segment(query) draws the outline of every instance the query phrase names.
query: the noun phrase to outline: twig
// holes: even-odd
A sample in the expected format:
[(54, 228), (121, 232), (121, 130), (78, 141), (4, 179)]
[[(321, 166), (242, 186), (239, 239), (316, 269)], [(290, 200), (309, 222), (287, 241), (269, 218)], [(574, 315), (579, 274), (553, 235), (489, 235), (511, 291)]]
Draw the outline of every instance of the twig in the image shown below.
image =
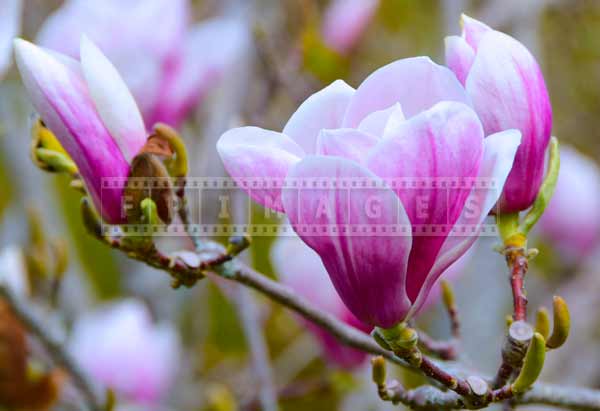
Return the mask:
[(510, 248), (505, 251), (506, 261), (511, 271), (511, 275), (510, 279), (513, 296), (514, 308), (514, 312), (513, 317), (514, 321), (525, 321), (527, 317), (527, 305), (528, 301), (524, 289), (524, 279), (528, 269), (528, 264), (525, 248)]
[(94, 385), (88, 378), (68, 352), (64, 349), (63, 342), (53, 336), (50, 330), (46, 329), (42, 322), (29, 310), (27, 306), (20, 301), (7, 286), (0, 284), (0, 295), (10, 306), (15, 316), (19, 319), (32, 335), (34, 335), (42, 344), (54, 362), (68, 373), (74, 384), (80, 392), (91, 411), (103, 411), (103, 407), (102, 402), (98, 396)]
[[(457, 377), (444, 369), (443, 365), (434, 362), (424, 355), (417, 367), (410, 365), (406, 360), (382, 348), (368, 335), (340, 321), (330, 314), (320, 310), (289, 288), (268, 278), (229, 256), (218, 253), (210, 259), (202, 262), (198, 267), (189, 267), (179, 262), (172, 265), (171, 259), (152, 253), (147, 256), (124, 249), (132, 257), (168, 272), (176, 279), (198, 279), (204, 277), (204, 272), (212, 271), (226, 279), (247, 285), (327, 330), (341, 342), (349, 346), (374, 355), (379, 355), (396, 364), (410, 368), (417, 368), (425, 375), (455, 392), (447, 392), (431, 387), (424, 387), (413, 391), (407, 401), (416, 409), (429, 410), (434, 402), (438, 410), (447, 410), (461, 408), (469, 400), (468, 406), (473, 407), (472, 401), (479, 400), (482, 405), (514, 398), (515, 404), (548, 404), (576, 410), (600, 411), (600, 390), (567, 389), (539, 383), (528, 393), (521, 397), (515, 397), (509, 385), (491, 392), (485, 398), (478, 398), (468, 385), (468, 381)], [(470, 375), (466, 370), (457, 365), (454, 369), (462, 375)], [(118, 249), (121, 242), (114, 240), (108, 243)], [(214, 248), (223, 250), (222, 246), (215, 244)], [(585, 393), (584, 399), (578, 396)]]
[(418, 332), (419, 338), (418, 342), (422, 349), (429, 353), (434, 355), (438, 357), (443, 360), (455, 360), (457, 357), (457, 348), (454, 340), (446, 341), (442, 341), (436, 340), (424, 332), (420, 330)]
[(276, 411), (279, 409), (277, 401), (277, 394), (274, 385), (273, 373), (271, 368), (267, 346), (259, 321), (256, 304), (253, 300), (253, 296), (249, 294), (249, 290), (239, 285), (236, 285), (237, 297), (235, 302), (245, 335), (248, 341), (249, 348), (252, 358), (253, 366), (257, 379), (257, 385), (259, 393), (259, 399), (262, 411)]

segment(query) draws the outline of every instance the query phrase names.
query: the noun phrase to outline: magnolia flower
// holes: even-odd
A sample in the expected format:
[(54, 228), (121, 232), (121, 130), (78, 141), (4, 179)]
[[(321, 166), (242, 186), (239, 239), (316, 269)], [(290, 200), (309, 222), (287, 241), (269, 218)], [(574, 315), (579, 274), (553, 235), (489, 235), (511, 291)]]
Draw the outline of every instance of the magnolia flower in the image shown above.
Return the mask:
[[(337, 294), (318, 255), (311, 248), (306, 245), (296, 236), (278, 238), (271, 249), (271, 261), (282, 282), (322, 310), (331, 314), (345, 323), (365, 332), (370, 332), (371, 328), (360, 322), (348, 309)], [(333, 362), (343, 368), (351, 369), (364, 363), (367, 356), (364, 352), (351, 348), (341, 343), (326, 330), (309, 321), (303, 321), (307, 327), (318, 339), (323, 349), (325, 356)]]
[(522, 44), (510, 36), (492, 29), (479, 21), (463, 15), (462, 19), (463, 29), (462, 36), (450, 36), (446, 38), (446, 62), (463, 84), (483, 125), (486, 135), (510, 128), (521, 130), (522, 142), (516, 156), (513, 168), (506, 183), (500, 205), (502, 212), (517, 212), (529, 208), (534, 202), (543, 178), (545, 154), (549, 142), (552, 125), (552, 110), (544, 79), (536, 60)]
[(156, 122), (164, 122), (176, 128), (208, 91), (214, 86), (243, 50), (247, 41), (247, 34), (244, 26), (234, 19), (214, 18), (193, 26), (189, 24), (191, 12), (188, 0), (66, 0), (62, 7), (49, 17), (39, 32), (37, 43), (75, 58), (79, 57), (79, 40), (84, 33), (100, 48), (115, 65), (124, 78), (139, 105), (148, 128), (152, 127)]
[(95, 380), (110, 388), (125, 401), (135, 403), (155, 403), (166, 396), (173, 384), (177, 373), (180, 347), (176, 331), (169, 326), (153, 324), (147, 308), (140, 302), (133, 300), (126, 300), (83, 315), (76, 321), (69, 343), (69, 350), (84, 370), (90, 374)]
[(84, 37), (81, 42), (81, 63), (66, 56), (40, 48), (23, 40), (15, 40), (15, 53), (18, 68), (33, 105), (47, 126), (55, 135), (77, 166), (87, 189), (96, 207), (106, 222), (115, 224), (126, 222), (122, 204), (122, 189), (101, 190), (102, 179), (109, 177), (125, 178), (129, 175), (130, 163), (146, 141), (146, 130), (140, 113), (133, 98), (114, 67), (90, 40)]
[(573, 148), (566, 146), (560, 148), (561, 167), (555, 192), (538, 224), (540, 232), (554, 245), (566, 262), (573, 263), (592, 252), (600, 243), (600, 170), (596, 163), (579, 153)]
[(362, 35), (375, 14), (380, 0), (332, 0), (325, 12), (322, 30), (325, 43), (331, 48), (342, 54), (347, 53), (355, 45)]
[[(339, 80), (308, 98), (292, 116), (281, 133), (253, 127), (235, 128), (221, 136), (217, 148), (228, 172), (254, 200), (269, 208), (286, 214), (298, 235), (320, 256), (338, 293), (351, 312), (365, 324), (387, 328), (411, 318), (422, 305), (436, 279), (470, 247), (478, 233), (477, 229), (495, 203), (513, 162), (520, 138), (518, 130), (508, 130), (485, 137), (482, 126), (475, 112), (468, 105), (469, 99), (453, 72), (423, 56), (396, 61), (374, 72), (356, 90)], [(471, 189), (469, 182), (476, 178), (495, 183), (495, 189)], [(427, 183), (427, 187), (397, 184), (391, 187), (389, 179)], [(247, 177), (263, 179), (265, 184), (248, 184)], [(454, 187), (443, 182), (446, 177), (458, 184)], [(353, 232), (352, 226), (366, 230), (365, 234)], [(293, 189), (295, 183), (300, 187), (307, 183), (306, 189)], [(314, 187), (314, 177), (322, 186)], [(459, 234), (449, 235), (455, 228)]]
[(13, 40), (18, 34), (20, 30), (20, 20), (22, 5), (21, 0), (3, 0), (0, 3), (0, 79), (1, 79), (10, 66), (12, 45)]

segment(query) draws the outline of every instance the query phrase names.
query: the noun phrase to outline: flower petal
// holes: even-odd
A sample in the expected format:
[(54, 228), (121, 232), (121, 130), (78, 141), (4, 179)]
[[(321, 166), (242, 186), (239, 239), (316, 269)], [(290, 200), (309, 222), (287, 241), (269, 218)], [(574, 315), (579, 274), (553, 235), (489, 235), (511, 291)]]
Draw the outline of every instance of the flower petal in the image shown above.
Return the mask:
[(445, 38), (445, 56), (446, 64), (456, 75), (460, 82), (464, 85), (470, 69), (475, 57), (475, 53), (473, 49), (462, 37), (456, 36), (449, 36)]
[(105, 125), (119, 146), (126, 160), (130, 162), (144, 145), (147, 137), (144, 122), (134, 99), (126, 85), (113, 65), (89, 39), (84, 36), (81, 41), (81, 67), (96, 108)]
[(76, 164), (96, 207), (106, 221), (110, 223), (125, 222), (125, 217), (121, 210), (122, 190), (101, 190), (102, 178), (113, 177), (125, 178), (129, 173), (129, 165), (123, 156), (118, 146), (102, 122), (95, 108), (80, 70), (74, 63), (64, 64), (42, 49), (21, 39), (15, 41), (15, 54), (18, 67), (25, 86), (36, 110), (50, 129), (57, 137)]
[(182, 50), (176, 59), (172, 59), (164, 68), (165, 72), (162, 80), (161, 93), (156, 105), (146, 121), (150, 125), (160, 121), (177, 127), (190, 111), (227, 73), (247, 48), (249, 44), (249, 30), (242, 22), (231, 18), (215, 18), (203, 22), (193, 27), (187, 35), (182, 46)]
[(439, 277), (444, 273), (446, 269), (467, 252), (480, 234), (480, 226), (493, 208), (501, 194), (502, 190), (513, 164), (517, 150), (521, 141), (520, 131), (513, 129), (491, 135), (484, 139), (484, 151), (478, 178), (482, 182), (486, 182), (487, 188), (472, 189), (460, 215), (454, 226), (455, 231), (449, 235), (441, 248), (436, 260), (421, 288), (412, 310), (411, 314), (416, 313), (426, 301), (429, 291)]
[(474, 107), (482, 122), (487, 135), (511, 128), (519, 129), (522, 134), (522, 142), (510, 176), (505, 186), (505, 191), (501, 201), (503, 212), (513, 212), (527, 209), (534, 201), (543, 177), (545, 154), (550, 137), (552, 125), (552, 113), (549, 97), (542, 74), (534, 58), (523, 45), (511, 37), (495, 31), (486, 34), (482, 40), (466, 84), (466, 88), (473, 102)]
[(316, 141), (321, 129), (333, 129), (341, 127), (343, 117), (349, 101), (355, 90), (342, 80), (337, 80), (333, 83), (306, 99), (291, 117), (284, 128), (282, 132), (293, 139), (304, 149), (307, 154), (314, 154), (316, 151)]
[[(411, 301), (415, 301), (422, 284), (434, 263), (439, 251), (447, 236), (449, 230), (460, 216), (470, 191), (467, 187), (469, 178), (477, 177), (483, 152), (483, 130), (475, 112), (464, 104), (452, 102), (445, 102), (437, 104), (432, 108), (400, 124), (396, 129), (394, 134), (382, 140), (371, 152), (366, 163), (369, 169), (382, 178), (409, 179), (407, 186), (397, 185), (396, 192), (402, 201), (413, 227), (413, 232), (420, 235), (414, 236), (407, 276), (407, 292)], [(447, 188), (449, 184), (456, 188)]]
[(406, 120), (405, 119), (400, 103), (396, 103), (386, 109), (373, 112), (367, 115), (359, 124), (358, 129), (375, 136), (382, 137), (390, 119), (394, 117), (394, 122)]
[(342, 54), (347, 53), (355, 45), (373, 17), (379, 4), (379, 0), (333, 0), (328, 7), (324, 15), (323, 30), (323, 37), (326, 44), (333, 49)]
[(427, 57), (415, 57), (396, 61), (385, 66), (372, 73), (359, 87), (354, 94), (348, 106), (343, 125), (345, 127), (357, 127), (370, 113), (387, 108), (396, 103), (400, 103), (407, 118), (411, 117), (441, 101), (455, 101), (469, 104), (469, 98), (454, 74), (447, 68), (436, 64)]
[(242, 127), (232, 129), (223, 134), (217, 143), (217, 149), (227, 171), (255, 201), (268, 208), (278, 211), (283, 212), (283, 208), (281, 204), (281, 186), (262, 189), (252, 189), (249, 184), (245, 184), (251, 179), (257, 179), (259, 185), (273, 180), (282, 183), (290, 168), (300, 160), (305, 154), (301, 147), (284, 134), (255, 127)]
[[(355, 162), (340, 157), (308, 156), (292, 168), (287, 179), (288, 187), (292, 187), (294, 182), (300, 184), (314, 178), (322, 179), (329, 184), (329, 188), (303, 188), (299, 190), (288, 189), (283, 191), (282, 198), (286, 213), (298, 235), (319, 254), (339, 295), (353, 314), (365, 324), (389, 327), (403, 320), (410, 306), (405, 290), (405, 276), (407, 260), (411, 244), (410, 230), (403, 232), (401, 228), (407, 230), (409, 221), (397, 196), (376, 176)], [(349, 188), (342, 188), (345, 181)], [(393, 226), (398, 230), (393, 234)]]
[(470, 17), (465, 14), (462, 14), (461, 19), (461, 24), (463, 28), (462, 36), (469, 45), (476, 51), (478, 50), (479, 44), (482, 38), (488, 33), (494, 31), (490, 27), (483, 23), (475, 19)]
[(19, 34), (21, 23), (21, 14), (23, 5), (21, 0), (3, 0), (0, 4), (0, 80), (11, 64), (12, 44), (14, 38)]
[(317, 154), (331, 156), (337, 156), (342, 157), (362, 163), (370, 149), (378, 143), (379, 139), (374, 136), (356, 129), (341, 129), (329, 130), (325, 129), (320, 132), (317, 142)]

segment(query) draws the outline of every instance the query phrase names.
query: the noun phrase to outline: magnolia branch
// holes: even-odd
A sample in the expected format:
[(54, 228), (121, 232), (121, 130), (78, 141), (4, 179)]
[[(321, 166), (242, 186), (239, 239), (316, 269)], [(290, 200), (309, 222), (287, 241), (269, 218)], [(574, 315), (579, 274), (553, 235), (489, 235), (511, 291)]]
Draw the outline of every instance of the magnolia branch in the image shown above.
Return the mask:
[(380, 356), (391, 362), (401, 366), (418, 370), (441, 387), (429, 386), (407, 391), (395, 382), (392, 387), (386, 387), (392, 394), (388, 400), (395, 402), (400, 402), (417, 410), (427, 410), (433, 407), (442, 410), (461, 408), (483, 407), (491, 403), (511, 399), (516, 404), (547, 404), (575, 410), (593, 410), (600, 411), (600, 390), (574, 389), (538, 383), (528, 392), (520, 396), (512, 392), (509, 385), (492, 391), (488, 388), (491, 381), (477, 377), (461, 378), (457, 375), (472, 375), (465, 369), (452, 362), (452, 372), (446, 369), (446, 363), (434, 361), (424, 355), (418, 365), (410, 365), (410, 358), (402, 358), (378, 345), (370, 336), (338, 320), (332, 315), (317, 308), (290, 288), (270, 279), (239, 261), (220, 244), (209, 242), (203, 243), (204, 251), (198, 253), (203, 255), (203, 260), (193, 267), (162, 254), (156, 248), (143, 253), (126, 249), (120, 239), (110, 239), (99, 236), (97, 230), (92, 230), (99, 238), (113, 247), (126, 252), (129, 257), (166, 271), (173, 277), (175, 286), (185, 285), (191, 286), (211, 272), (229, 280), (248, 286), (324, 328), (344, 344), (373, 355)]
[(37, 318), (25, 304), (19, 300), (7, 286), (0, 284), (0, 296), (11, 308), (14, 314), (28, 331), (39, 340), (56, 365), (64, 369), (70, 377), (74, 385), (80, 392), (90, 411), (102, 411), (105, 409), (97, 393), (94, 385), (87, 377), (67, 351), (64, 348), (63, 342), (53, 336), (52, 332), (48, 330), (41, 320)]

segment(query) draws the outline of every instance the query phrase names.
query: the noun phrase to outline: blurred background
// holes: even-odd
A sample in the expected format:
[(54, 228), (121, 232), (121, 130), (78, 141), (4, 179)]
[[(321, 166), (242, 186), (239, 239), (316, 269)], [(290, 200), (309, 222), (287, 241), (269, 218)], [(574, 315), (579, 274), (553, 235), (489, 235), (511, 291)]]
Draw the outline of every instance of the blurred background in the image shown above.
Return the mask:
[[(124, 78), (133, 84), (158, 43), (170, 46), (179, 40), (160, 40), (174, 27), (186, 30), (218, 18), (234, 23), (219, 34), (206, 29), (201, 58), (217, 60), (208, 70), (190, 109), (176, 122), (189, 147), (192, 176), (224, 176), (214, 143), (226, 129), (245, 123), (279, 131), (304, 98), (340, 77), (355, 88), (370, 72), (396, 59), (425, 54), (442, 65), (444, 61), (444, 36), (460, 33), (459, 18), (463, 12), (517, 38), (528, 47), (542, 68), (552, 100), (554, 120), (553, 134), (573, 152), (573, 170), (549, 222), (541, 224), (529, 245), (540, 249), (526, 281), (532, 307), (551, 306), (553, 294), (561, 294), (573, 310), (573, 335), (566, 346), (549, 357), (543, 380), (600, 388), (600, 311), (599, 234), (600, 184), (597, 160), (600, 154), (600, 2), (593, 0), (352, 0), (191, 0), (186, 17), (172, 25), (164, 14), (145, 16), (130, 11), (143, 1), (88, 1), (24, 0), (20, 14), (20, 36), (31, 41), (66, 44), (86, 30), (121, 71), (121, 57), (135, 54), (137, 64)], [(123, 362), (99, 373), (99, 380), (115, 390), (121, 409), (190, 410), (375, 410), (395, 408), (379, 401), (370, 380), (367, 358), (341, 362), (328, 340), (289, 312), (253, 292), (207, 279), (190, 289), (171, 290), (169, 277), (104, 246), (84, 231), (79, 212), (80, 194), (70, 189), (68, 179), (41, 171), (30, 160), (29, 149), (33, 110), (13, 65), (0, 84), (0, 273), (6, 277), (20, 271), (29, 281), (34, 302), (74, 350), (88, 351), (100, 341), (98, 352), (119, 350), (118, 346), (144, 344), (143, 333), (159, 326), (172, 330), (162, 336), (168, 349), (145, 352), (138, 363), (125, 353)], [(512, 300), (503, 258), (492, 250), (497, 239), (482, 238), (452, 276), (463, 328), (462, 346), (469, 363), (493, 374), (499, 361), (506, 314), (510, 313)], [(258, 270), (276, 279), (283, 276), (272, 249), (275, 238), (257, 236), (244, 256)], [(446, 312), (435, 300), (416, 322), (434, 336), (447, 339), (450, 330)], [(146, 328), (137, 341), (126, 343), (131, 324), (112, 324), (109, 313), (99, 320), (97, 310), (116, 305), (135, 319), (139, 313)], [(143, 396), (119, 379), (120, 369), (141, 365), (141, 376), (155, 375), (158, 394)], [(78, 398), (69, 383), (57, 378), (60, 396), (55, 409), (77, 409)], [(398, 375), (409, 387), (423, 383), (416, 376), (397, 370)], [(563, 241), (582, 237), (590, 240), (572, 250)], [(112, 42), (94, 38), (116, 37), (121, 49), (111, 55)], [(82, 321), (101, 323), (95, 330), (80, 330)], [(68, 18), (78, 18), (77, 8), (89, 9), (82, 21), (70, 22)], [(118, 3), (116, 14), (105, 10), (106, 3)], [(205, 219), (215, 215), (216, 209), (202, 209)], [(260, 222), (264, 214), (257, 206), (253, 218)], [(135, 35), (150, 42), (143, 47), (134, 41)], [(571, 224), (570, 213), (577, 215), (580, 225)], [(142, 83), (141, 90), (146, 92), (152, 85)]]

